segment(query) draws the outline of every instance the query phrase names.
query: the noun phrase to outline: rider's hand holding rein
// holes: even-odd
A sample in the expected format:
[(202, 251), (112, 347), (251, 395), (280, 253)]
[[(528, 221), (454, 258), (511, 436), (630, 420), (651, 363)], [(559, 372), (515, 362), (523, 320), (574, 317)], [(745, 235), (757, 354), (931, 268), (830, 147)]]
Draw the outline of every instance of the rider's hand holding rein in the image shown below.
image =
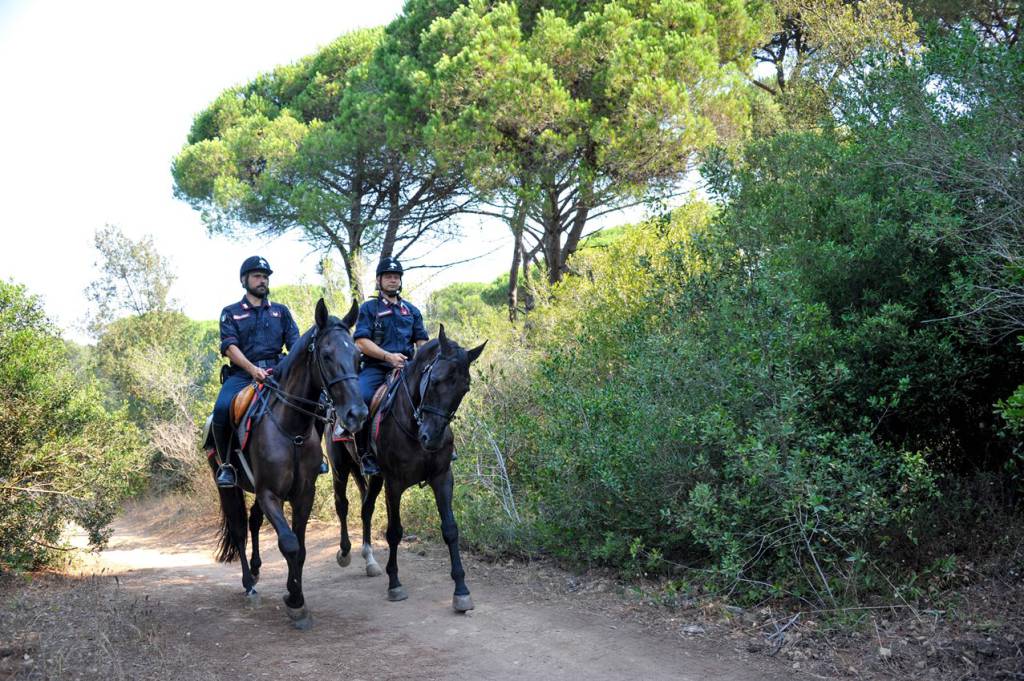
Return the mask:
[(235, 345), (230, 345), (225, 351), (225, 355), (230, 359), (233, 364), (241, 368), (249, 374), (256, 382), (263, 383), (268, 376), (268, 372), (264, 369), (255, 365), (247, 359), (240, 349)]

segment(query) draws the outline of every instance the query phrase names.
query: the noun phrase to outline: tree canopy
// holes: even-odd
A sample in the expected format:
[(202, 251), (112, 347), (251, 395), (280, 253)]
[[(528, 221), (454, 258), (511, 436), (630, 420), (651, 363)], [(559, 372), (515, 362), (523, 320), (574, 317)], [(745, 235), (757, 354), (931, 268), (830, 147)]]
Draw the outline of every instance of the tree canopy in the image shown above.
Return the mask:
[(176, 194), (201, 211), (210, 232), (240, 235), (251, 229), (263, 235), (276, 235), (295, 230), (312, 246), (341, 255), (353, 293), (362, 294), (362, 260), (369, 254), (400, 255), (416, 241), (430, 234), (442, 239), (453, 234), (449, 219), (462, 206), (457, 172), (434, 165), (418, 143), (417, 129), (398, 108), (384, 108), (381, 90), (388, 86), (372, 63), (383, 34), (379, 28), (348, 33), (312, 56), (268, 73), (243, 86), (227, 89), (211, 106), (196, 117), (187, 144), (172, 165)]

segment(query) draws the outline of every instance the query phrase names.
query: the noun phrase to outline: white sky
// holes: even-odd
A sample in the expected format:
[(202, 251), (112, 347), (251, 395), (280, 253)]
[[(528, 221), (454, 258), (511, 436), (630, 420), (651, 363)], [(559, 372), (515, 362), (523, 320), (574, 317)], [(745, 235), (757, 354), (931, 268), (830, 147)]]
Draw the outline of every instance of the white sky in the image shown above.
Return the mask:
[[(193, 319), (214, 319), (222, 306), (241, 297), (236, 270), (246, 256), (257, 253), (267, 258), (275, 270), (273, 285), (318, 280), (315, 270), (319, 257), (295, 239), (282, 238), (271, 242), (208, 237), (197, 212), (172, 197), (171, 161), (184, 143), (193, 118), (224, 89), (307, 54), (354, 28), (385, 24), (400, 12), (401, 0), (378, 0), (374, 3), (298, 0), (286, 3), (257, 0), (177, 0), (173, 2), (140, 2), (136, 0), (0, 0), (0, 278), (23, 284), (42, 297), (47, 312), (72, 340), (85, 338), (75, 327), (85, 312), (82, 291), (95, 277), (94, 230), (108, 223), (118, 225), (133, 239), (152, 233), (159, 251), (173, 261), (179, 276), (171, 292)], [(428, 290), (451, 281), (490, 281), (505, 268), (511, 249), (499, 224), (468, 229), (464, 241), (437, 254), (439, 262), (456, 260), (500, 248), (493, 256), (431, 277), (413, 274), (407, 283), (414, 300), (423, 301)]]

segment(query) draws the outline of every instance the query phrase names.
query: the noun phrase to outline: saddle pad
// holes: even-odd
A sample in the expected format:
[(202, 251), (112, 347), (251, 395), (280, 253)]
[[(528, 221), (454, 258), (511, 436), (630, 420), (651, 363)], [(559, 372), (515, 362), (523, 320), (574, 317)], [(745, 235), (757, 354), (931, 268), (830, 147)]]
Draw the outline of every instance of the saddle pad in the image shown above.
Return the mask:
[(375, 392), (371, 401), (369, 409), (369, 418), (372, 418), (374, 414), (376, 414), (389, 389), (390, 379), (380, 385)]

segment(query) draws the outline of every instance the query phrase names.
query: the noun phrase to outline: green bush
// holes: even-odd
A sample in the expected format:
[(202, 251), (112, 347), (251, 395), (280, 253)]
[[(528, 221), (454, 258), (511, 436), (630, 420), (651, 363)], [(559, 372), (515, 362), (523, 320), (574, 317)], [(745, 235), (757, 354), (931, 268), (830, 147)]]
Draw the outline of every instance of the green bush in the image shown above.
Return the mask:
[[(969, 243), (989, 217), (984, 207), (1002, 205), (986, 192), (1014, 184), (948, 184), (917, 175), (898, 163), (923, 109), (895, 106), (900, 115), (879, 120), (879, 100), (859, 102), (865, 119), (756, 141), (736, 153), (711, 155), (703, 172), (721, 208), (693, 202), (669, 216), (621, 230), (579, 251), (570, 263), (571, 276), (537, 299), (537, 306), (518, 327), (477, 313), (479, 292), (454, 288), (436, 313), (493, 338), (459, 422), (461, 517), (473, 519), (467, 539), (498, 550), (543, 551), (576, 563), (609, 565), (624, 571), (700, 572), (710, 585), (746, 602), (784, 593), (826, 607), (862, 600), (945, 560), (946, 553), (980, 546), (972, 535), (1019, 502), (1023, 359), (1012, 334), (991, 334), (1006, 318), (973, 319), (964, 309), (970, 294), (1007, 283), (983, 249)], [(1004, 151), (976, 152), (994, 139), (963, 120), (1000, 90), (986, 85), (983, 97), (969, 97), (930, 122), (948, 122), (966, 169), (979, 160), (1006, 158)], [(980, 73), (989, 84), (1020, 58), (988, 54), (960, 36), (963, 46), (937, 45), (934, 54)], [(907, 65), (880, 63), (865, 72), (878, 79)], [(991, 480), (992, 500), (977, 500), (974, 480)], [(907, 69), (932, 68), (932, 62), (909, 60)], [(839, 93), (836, 106), (851, 106), (850, 94)], [(882, 88), (890, 104), (902, 93)], [(1004, 175), (1018, 172), (1012, 163), (999, 166)], [(915, 71), (916, 84), (934, 82)], [(952, 83), (963, 74), (946, 69)], [(506, 479), (494, 485), (498, 467)]]
[(75, 376), (63, 342), (46, 319), (37, 300), (15, 285), (0, 281), (0, 567), (17, 569), (32, 567), (55, 557), (67, 522), (76, 522), (88, 531), (92, 543), (102, 543), (108, 534), (106, 528), (122, 500), (138, 489), (142, 476), (142, 459), (138, 434), (122, 412), (110, 413), (104, 408), (102, 395), (93, 383)]

